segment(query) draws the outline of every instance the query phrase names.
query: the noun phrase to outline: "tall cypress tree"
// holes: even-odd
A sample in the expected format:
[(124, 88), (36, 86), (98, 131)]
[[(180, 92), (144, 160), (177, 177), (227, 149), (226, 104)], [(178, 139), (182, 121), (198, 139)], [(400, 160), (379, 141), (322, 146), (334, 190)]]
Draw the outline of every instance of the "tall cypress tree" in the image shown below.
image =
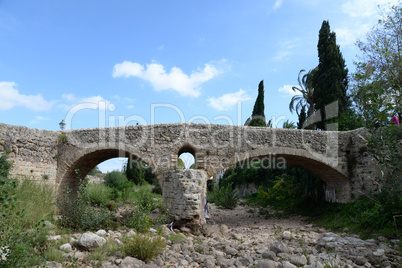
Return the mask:
[(306, 107), (307, 106), (303, 105), (299, 115), (298, 118), (297, 129), (303, 129), (303, 125), (305, 122), (307, 117), (306, 114)]
[(263, 80), (259, 83), (258, 90), (258, 95), (253, 109), (252, 116), (253, 117), (249, 118), (246, 122), (246, 125), (251, 126), (266, 126), (266, 123), (264, 111), (264, 87)]
[(323, 21), (322, 26), (319, 32), (318, 50), (319, 64), (316, 72), (313, 78), (313, 84), (314, 92), (313, 96), (315, 104), (315, 109), (321, 111), (322, 121), (317, 124), (318, 128), (326, 129), (325, 122), (327, 120), (325, 108), (328, 104), (338, 101), (338, 114), (344, 113), (347, 111), (349, 104), (347, 93), (348, 83), (348, 70), (339, 47), (336, 43), (336, 34), (330, 31), (330, 26), (328, 21)]
[(144, 168), (142, 164), (138, 161), (132, 160), (130, 156), (129, 158), (125, 168), (125, 173), (128, 180), (133, 182), (137, 185), (142, 184), (142, 183), (144, 180)]

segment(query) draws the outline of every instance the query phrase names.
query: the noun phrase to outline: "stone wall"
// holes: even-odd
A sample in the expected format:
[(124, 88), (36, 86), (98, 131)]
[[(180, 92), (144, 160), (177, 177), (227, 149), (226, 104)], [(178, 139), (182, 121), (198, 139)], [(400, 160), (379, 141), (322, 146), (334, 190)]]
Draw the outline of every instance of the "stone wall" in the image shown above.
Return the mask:
[(203, 199), (205, 199), (207, 175), (205, 171), (201, 170), (171, 170), (163, 173), (162, 179), (163, 199), (163, 203), (169, 210), (169, 217), (171, 221), (205, 223), (205, 219), (203, 216)]
[(15, 177), (23, 177), (35, 180), (42, 180), (54, 185), (57, 171), (57, 159), (58, 153), (57, 146), (58, 132), (34, 129), (21, 126), (8, 125), (0, 123), (0, 153), (9, 152), (9, 160), (12, 161), (13, 165), (10, 173)]

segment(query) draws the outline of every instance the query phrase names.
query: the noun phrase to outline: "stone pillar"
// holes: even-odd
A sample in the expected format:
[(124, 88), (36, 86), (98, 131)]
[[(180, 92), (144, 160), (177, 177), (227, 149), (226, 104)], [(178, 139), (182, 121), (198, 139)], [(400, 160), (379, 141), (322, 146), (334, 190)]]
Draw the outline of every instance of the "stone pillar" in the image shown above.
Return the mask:
[(192, 222), (195, 223), (205, 223), (205, 218), (203, 212), (203, 200), (206, 201), (206, 182), (208, 177), (206, 172), (203, 170), (168, 170), (163, 173), (162, 184), (163, 203), (169, 210), (169, 217), (171, 221), (182, 223)]

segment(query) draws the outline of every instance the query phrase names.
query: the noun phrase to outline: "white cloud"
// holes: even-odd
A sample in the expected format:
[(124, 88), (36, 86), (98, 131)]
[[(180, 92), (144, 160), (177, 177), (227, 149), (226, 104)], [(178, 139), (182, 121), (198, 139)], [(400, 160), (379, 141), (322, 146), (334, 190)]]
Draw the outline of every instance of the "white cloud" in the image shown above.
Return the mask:
[(275, 10), (281, 7), (281, 6), (283, 2), (283, 0), (277, 0), (274, 5), (274, 10)]
[(371, 1), (363, 0), (351, 0), (346, 2), (341, 6), (343, 13), (344, 13), (353, 18), (366, 18), (374, 16), (378, 14), (378, 6), (382, 7), (395, 5), (400, 1), (398, 0), (369, 0)]
[(41, 121), (45, 121), (50, 120), (49, 118), (41, 116), (35, 116), (34, 119), (29, 122), (30, 125), (31, 123), (31, 125), (40, 123)]
[[(74, 95), (76, 94), (62, 94), (62, 99), (66, 100), (69, 103), (62, 103), (57, 106), (60, 108), (64, 108), (62, 109), (68, 110), (75, 106), (79, 104), (86, 104), (84, 103), (94, 104), (98, 105), (98, 109), (99, 108), (115, 109), (114, 104), (100, 96), (100, 95), (96, 96), (84, 97), (78, 97)], [(102, 106), (100, 105), (102, 102)]]
[(286, 84), (284, 85), (278, 89), (279, 94), (280, 93), (285, 93), (281, 96), (285, 97), (289, 97), (289, 96), (291, 97), (295, 95), (297, 95), (300, 93), (296, 91), (296, 92), (292, 90), (292, 86), (293, 87), (295, 86), (293, 85)]
[(16, 84), (13, 82), (0, 82), (0, 110), (7, 110), (11, 109), (15, 107), (23, 107), (35, 111), (40, 111), (47, 110), (51, 109), (55, 102), (56, 101), (46, 101), (40, 94), (36, 95), (25, 95), (18, 92), (20, 91), (16, 89)]
[(386, 10), (393, 5), (395, 5), (401, 0), (369, 0), (371, 1), (363, 0), (349, 0), (342, 4), (341, 9), (344, 14), (348, 17), (341, 26), (334, 29), (337, 35), (337, 42), (342, 46), (354, 45), (357, 40), (363, 38), (371, 29), (377, 22), (379, 18), (379, 5), (381, 10), (384, 9)]
[(178, 92), (182, 96), (198, 97), (200, 94), (200, 86), (204, 83), (210, 80), (220, 74), (220, 71), (212, 65), (206, 63), (203, 70), (199, 69), (190, 75), (185, 74), (180, 68), (176, 67), (171, 68), (170, 73), (167, 73), (163, 65), (156, 63), (147, 64), (145, 67), (137, 62), (124, 61), (124, 62), (114, 65), (113, 77), (128, 77), (132, 76), (141, 78), (151, 83), (151, 84), (156, 91), (159, 91), (171, 89)]
[(300, 41), (298, 38), (294, 38), (296, 39), (280, 42), (278, 43), (278, 47), (280, 47), (280, 48), (275, 55), (273, 59), (277, 61), (281, 61), (284, 60), (294, 53), (294, 48), (295, 48), (300, 45)]
[(251, 98), (246, 95), (244, 90), (240, 89), (238, 92), (225, 94), (222, 96), (217, 98), (213, 97), (208, 99), (209, 104), (208, 105), (219, 111), (228, 110), (239, 102), (250, 100), (250, 99)]

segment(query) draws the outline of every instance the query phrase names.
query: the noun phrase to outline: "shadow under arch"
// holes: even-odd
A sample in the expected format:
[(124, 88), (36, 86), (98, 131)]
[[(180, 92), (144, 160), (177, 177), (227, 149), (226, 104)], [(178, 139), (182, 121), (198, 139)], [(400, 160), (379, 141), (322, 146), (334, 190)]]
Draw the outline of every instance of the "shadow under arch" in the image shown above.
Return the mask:
[[(77, 193), (80, 183), (80, 178), (84, 178), (91, 170), (99, 164), (105, 161), (113, 158), (122, 157), (130, 157), (134, 160), (137, 160), (143, 162), (149, 166), (150, 165), (137, 155), (132, 153), (128, 151), (124, 151), (119, 149), (99, 149), (88, 152), (83, 153), (79, 156), (76, 159), (73, 163), (66, 168), (62, 174), (58, 174), (60, 179), (56, 190), (57, 194), (62, 194), (64, 190), (68, 188), (72, 189), (72, 193), (75, 194)], [(150, 166), (153, 170), (155, 167)]]
[[(243, 167), (251, 167), (254, 160), (268, 160), (272, 162), (272, 166), (266, 168), (279, 168), (283, 166), (277, 163), (283, 162), (302, 168), (308, 171), (319, 179), (321, 179), (325, 184), (325, 197), (327, 201), (345, 203), (351, 201), (351, 195), (350, 182), (347, 175), (338, 170), (339, 166), (335, 168), (326, 163), (325, 160), (320, 161), (311, 157), (296, 153), (293, 154), (277, 151), (274, 153), (267, 152), (247, 153), (237, 156), (231, 159), (222, 167), (225, 169), (237, 165), (243, 165)], [(219, 172), (215, 169), (207, 169), (208, 176), (211, 176)]]

